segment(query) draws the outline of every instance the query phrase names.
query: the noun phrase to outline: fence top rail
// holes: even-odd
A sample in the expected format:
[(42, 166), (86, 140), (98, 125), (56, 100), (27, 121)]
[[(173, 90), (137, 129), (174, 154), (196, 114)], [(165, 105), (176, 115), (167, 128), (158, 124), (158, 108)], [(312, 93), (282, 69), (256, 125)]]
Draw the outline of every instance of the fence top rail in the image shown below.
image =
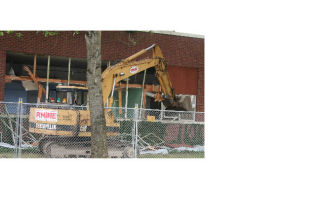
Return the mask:
[(8, 102), (0, 101), (0, 104), (18, 104), (20, 102)]
[(162, 112), (160, 111), (168, 112), (183, 113), (203, 113), (205, 112), (190, 111), (182, 111), (168, 110), (153, 109), (149, 109), (139, 108), (139, 110), (150, 111), (157, 111)]
[[(199, 114), (203, 114), (206, 112), (190, 111), (182, 111), (168, 110), (154, 109), (136, 108), (115, 107), (104, 107), (104, 109), (108, 109), (117, 110), (121, 109), (124, 110), (130, 110), (149, 111), (164, 112), (168, 113), (172, 112), (173, 113), (192, 113)], [(41, 106), (55, 107), (72, 108), (74, 109), (81, 108), (81, 109), (88, 108), (88, 106), (81, 106), (65, 104), (61, 104), (45, 103), (21, 103), (24, 105), (33, 106), (37, 107), (36, 106), (42, 107)], [(0, 101), (0, 104), (19, 104), (19, 102), (10, 102)]]
[[(151, 122), (155, 123), (159, 123), (174, 124), (188, 124), (197, 125), (195, 124), (205, 125), (205, 122), (203, 121), (186, 120), (161, 120), (157, 119)], [(136, 120), (140, 122), (144, 121), (142, 122), (147, 122), (147, 120), (140, 119)]]

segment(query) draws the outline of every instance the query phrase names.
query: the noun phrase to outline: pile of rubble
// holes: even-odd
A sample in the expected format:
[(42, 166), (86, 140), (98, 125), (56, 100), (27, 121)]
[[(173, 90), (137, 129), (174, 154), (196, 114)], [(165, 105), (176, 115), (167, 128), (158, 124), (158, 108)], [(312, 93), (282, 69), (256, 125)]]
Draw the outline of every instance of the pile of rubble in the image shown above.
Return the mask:
[(204, 152), (204, 146), (197, 145), (193, 146), (186, 144), (167, 144), (160, 138), (154, 134), (150, 133), (142, 137), (138, 137), (138, 144), (140, 149), (139, 151), (140, 155), (147, 154), (168, 154), (171, 152), (182, 152), (186, 151), (191, 152)]

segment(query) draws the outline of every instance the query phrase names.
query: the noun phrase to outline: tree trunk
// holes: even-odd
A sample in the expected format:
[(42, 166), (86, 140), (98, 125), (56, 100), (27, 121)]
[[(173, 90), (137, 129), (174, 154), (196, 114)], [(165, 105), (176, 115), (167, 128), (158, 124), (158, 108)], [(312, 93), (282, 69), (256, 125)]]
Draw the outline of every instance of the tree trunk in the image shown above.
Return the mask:
[(87, 82), (88, 86), (89, 108), (90, 112), (91, 132), (91, 158), (101, 158), (108, 157), (107, 146), (106, 127), (106, 123), (102, 96), (101, 81), (101, 31), (87, 31), (85, 36), (87, 52)]

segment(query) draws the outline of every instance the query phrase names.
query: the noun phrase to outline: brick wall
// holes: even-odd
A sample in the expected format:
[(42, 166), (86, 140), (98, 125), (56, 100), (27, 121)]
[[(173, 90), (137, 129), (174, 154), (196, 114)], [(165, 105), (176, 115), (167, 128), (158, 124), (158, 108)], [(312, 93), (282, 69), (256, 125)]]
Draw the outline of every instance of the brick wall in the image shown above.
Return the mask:
[(198, 69), (196, 68), (192, 68), (173, 66), (168, 66), (168, 70), (171, 81), (176, 94), (180, 94), (197, 95), (198, 73)]
[[(136, 32), (130, 33), (123, 31), (107, 31), (102, 33), (102, 60), (120, 60), (134, 53), (155, 43), (159, 45), (169, 65), (175, 67), (194, 68), (198, 70), (197, 93), (197, 110), (204, 111), (204, 68), (204, 39), (169, 35), (145, 32)], [(58, 36), (46, 37), (41, 33), (37, 33), (32, 31), (24, 31), (21, 39), (17, 38), (14, 34), (6, 35), (0, 38), (0, 77), (4, 75), (5, 69), (5, 52), (8, 51), (25, 53), (30, 54), (48, 55), (69, 57), (82, 58), (86, 58), (86, 49), (85, 45), (84, 32), (81, 32), (77, 35), (73, 36), (73, 32), (70, 31), (60, 32)], [(4, 86), (4, 82), (0, 82), (0, 100), (3, 100)]]
[(198, 76), (197, 93), (197, 111), (204, 112), (204, 67), (202, 67), (198, 69)]
[[(5, 75), (5, 71), (4, 73), (6, 66), (6, 53), (5, 51), (0, 49), (0, 79), (4, 79)], [(3, 101), (4, 99), (4, 90), (5, 82), (4, 80), (0, 80), (0, 101)]]

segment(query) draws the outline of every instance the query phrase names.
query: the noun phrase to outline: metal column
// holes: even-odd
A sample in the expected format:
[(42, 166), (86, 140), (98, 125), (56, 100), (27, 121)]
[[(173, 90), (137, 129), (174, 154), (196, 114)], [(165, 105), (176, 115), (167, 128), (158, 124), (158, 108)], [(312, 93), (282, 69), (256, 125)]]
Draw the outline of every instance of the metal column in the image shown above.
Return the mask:
[(49, 88), (49, 82), (50, 68), (50, 54), (48, 57), (47, 71), (47, 75), (46, 88), (46, 98), (45, 102), (47, 103), (48, 102)]
[[(142, 109), (143, 108), (144, 94), (144, 87), (146, 74), (146, 70), (144, 70), (144, 73), (142, 85), (141, 99), (140, 108)], [(142, 115), (142, 110), (140, 110), (140, 119)]]
[(129, 78), (127, 78), (126, 81), (126, 96), (125, 111), (125, 119), (127, 119), (127, 114), (128, 100), (128, 90)]
[(68, 82), (67, 83), (69, 87), (70, 82), (70, 78), (71, 64), (71, 59), (69, 56), (68, 67)]

